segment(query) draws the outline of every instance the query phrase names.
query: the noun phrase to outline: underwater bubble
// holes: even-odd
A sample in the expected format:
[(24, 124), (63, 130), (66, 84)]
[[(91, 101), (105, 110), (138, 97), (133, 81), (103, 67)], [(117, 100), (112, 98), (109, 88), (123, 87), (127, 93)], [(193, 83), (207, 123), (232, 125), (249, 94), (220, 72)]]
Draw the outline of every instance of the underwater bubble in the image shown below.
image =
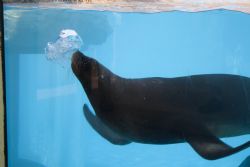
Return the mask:
[(60, 31), (60, 33), (58, 39), (54, 42), (49, 42), (48, 41), (47, 46), (45, 49), (45, 53), (46, 57), (49, 61), (53, 61), (61, 65), (61, 66), (66, 68), (70, 66), (71, 58), (72, 54), (76, 51), (80, 49), (83, 44), (81, 37), (79, 36), (75, 30), (67, 29)]

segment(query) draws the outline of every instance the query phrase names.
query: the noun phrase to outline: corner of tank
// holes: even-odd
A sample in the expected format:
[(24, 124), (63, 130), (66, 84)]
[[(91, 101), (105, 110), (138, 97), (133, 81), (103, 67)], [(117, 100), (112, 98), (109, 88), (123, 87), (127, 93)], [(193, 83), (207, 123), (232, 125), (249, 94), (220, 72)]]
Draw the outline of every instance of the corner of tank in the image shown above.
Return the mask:
[(6, 113), (4, 105), (4, 91), (5, 93), (4, 86), (4, 76), (3, 55), (4, 51), (3, 50), (3, 28), (3, 4), (4, 3), (0, 2), (0, 16), (1, 14), (0, 23), (0, 166), (4, 167), (7, 166), (7, 161), (6, 163), (7, 157), (7, 139), (6, 121)]

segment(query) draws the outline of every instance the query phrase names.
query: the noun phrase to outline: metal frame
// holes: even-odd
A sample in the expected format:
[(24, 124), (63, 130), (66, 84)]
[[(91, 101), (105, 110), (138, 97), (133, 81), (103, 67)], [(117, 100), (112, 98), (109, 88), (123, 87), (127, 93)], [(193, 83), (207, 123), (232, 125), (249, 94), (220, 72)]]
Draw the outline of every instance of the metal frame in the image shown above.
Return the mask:
[[(3, 120), (0, 120), (1, 121), (3, 121), (4, 137), (3, 135), (4, 142), (4, 146), (0, 146), (4, 148), (4, 156), (3, 158), (5, 162), (4, 163), (5, 165), (3, 166), (8, 167), (8, 160), (7, 143), (7, 127), (6, 110), (6, 103), (5, 80), (5, 62), (4, 39), (4, 16), (3, 7), (3, 3), (4, 2), (0, 1), (0, 23), (1, 29), (0, 27), (1, 33), (1, 62), (2, 74), (1, 73), (0, 75), (2, 75), (2, 83), (3, 95), (4, 96), (0, 97), (2, 102), (3, 107), (3, 113), (4, 115)], [(0, 78), (1, 80), (1, 77)]]

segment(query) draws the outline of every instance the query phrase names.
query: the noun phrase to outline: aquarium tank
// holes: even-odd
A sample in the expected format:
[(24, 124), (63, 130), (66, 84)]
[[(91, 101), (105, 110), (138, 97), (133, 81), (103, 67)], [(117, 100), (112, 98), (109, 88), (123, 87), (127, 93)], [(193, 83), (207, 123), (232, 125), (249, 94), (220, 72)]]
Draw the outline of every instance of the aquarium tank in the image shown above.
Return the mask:
[(250, 161), (250, 14), (250, 2), (242, 0), (236, 1), (222, 0), (217, 2), (210, 0), (194, 1), (175, 0), (171, 1), (163, 0), (148, 1), (144, 0), (123, 0), (45, 1), (25, 0), (21, 1), (5, 0), (3, 8), (4, 26), (3, 36), (4, 40), (4, 66), (6, 107), (5, 105), (7, 156), (6, 167), (175, 167), (250, 167)]

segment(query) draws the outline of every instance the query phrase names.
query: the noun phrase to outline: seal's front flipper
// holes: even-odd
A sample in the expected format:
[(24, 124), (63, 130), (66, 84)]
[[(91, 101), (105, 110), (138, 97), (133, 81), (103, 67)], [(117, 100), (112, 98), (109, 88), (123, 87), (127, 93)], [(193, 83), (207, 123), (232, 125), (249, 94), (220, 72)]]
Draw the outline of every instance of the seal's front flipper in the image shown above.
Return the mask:
[(204, 158), (209, 160), (213, 160), (225, 157), (231, 155), (249, 147), (250, 147), (250, 141), (247, 142), (239, 146), (234, 148), (228, 145), (215, 136), (209, 131), (204, 127), (200, 126), (195, 129), (191, 131), (184, 132), (184, 136), (186, 140), (193, 148), (196, 152)]
[(86, 104), (85, 103), (83, 108), (84, 114), (88, 122), (92, 127), (94, 129), (103, 137), (113, 144), (120, 145), (125, 145), (130, 143), (132, 142), (128, 141), (119, 135), (114, 132), (108, 127), (96, 116), (92, 113)]

